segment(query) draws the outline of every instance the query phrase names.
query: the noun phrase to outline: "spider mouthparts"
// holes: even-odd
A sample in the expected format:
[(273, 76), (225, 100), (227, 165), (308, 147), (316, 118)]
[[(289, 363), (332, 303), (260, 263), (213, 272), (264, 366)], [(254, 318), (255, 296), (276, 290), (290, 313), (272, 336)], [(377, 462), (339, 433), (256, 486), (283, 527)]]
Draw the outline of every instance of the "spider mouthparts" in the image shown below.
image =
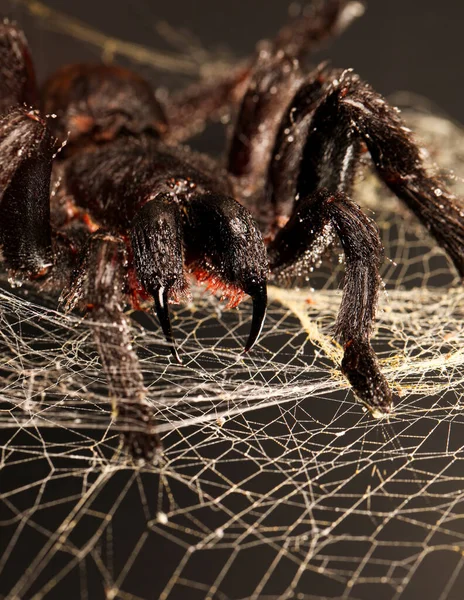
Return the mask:
[(175, 360), (180, 364), (182, 364), (182, 360), (178, 353), (172, 330), (168, 306), (168, 296), (166, 288), (161, 287), (154, 295), (155, 309), (163, 332), (168, 343), (171, 347), (171, 352)]
[(266, 283), (258, 287), (251, 295), (253, 303), (253, 314), (250, 333), (244, 350), (244, 354), (248, 353), (256, 343), (261, 332), (266, 314), (267, 304), (267, 292)]

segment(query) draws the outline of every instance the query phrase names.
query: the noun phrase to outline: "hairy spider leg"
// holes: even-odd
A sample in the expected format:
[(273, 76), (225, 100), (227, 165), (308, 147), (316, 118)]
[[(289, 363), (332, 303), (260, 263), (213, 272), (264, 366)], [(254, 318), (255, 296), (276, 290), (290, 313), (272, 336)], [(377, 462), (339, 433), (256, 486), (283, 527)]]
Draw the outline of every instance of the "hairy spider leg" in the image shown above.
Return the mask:
[[(364, 143), (369, 151), (378, 175), (420, 220), (449, 255), (461, 277), (464, 277), (464, 205), (447, 190), (445, 184), (427, 171), (419, 149), (394, 108), (350, 70), (342, 71), (334, 71), (330, 74), (322, 98), (317, 99), (318, 109), (306, 116), (298, 110), (299, 92), (287, 112), (278, 136), (271, 165), (269, 180), (272, 184), (268, 191), (277, 215), (288, 215), (291, 201), (308, 195), (321, 188), (352, 194), (354, 175), (359, 159), (360, 143)], [(325, 152), (326, 160), (321, 159)]]
[(354, 392), (371, 411), (389, 412), (392, 405), (392, 396), (388, 383), (383, 375), (370, 342), (377, 304), (380, 282), (379, 268), (383, 255), (383, 250), (377, 227), (344, 192), (329, 192), (325, 187), (304, 198), (297, 204), (296, 209), (286, 226), (278, 232), (269, 249), (271, 270), (276, 275), (302, 261), (307, 269), (320, 258), (320, 246), (327, 238), (327, 227), (332, 228), (340, 239), (345, 255), (346, 267), (342, 298), (334, 335), (345, 346), (341, 369), (351, 384)]
[(388, 105), (386, 101), (356, 75), (347, 70), (332, 93), (335, 111), (343, 118), (350, 120), (353, 124), (353, 132), (363, 140), (369, 151), (379, 176), (398, 198), (412, 211), (451, 258), (460, 276), (464, 278), (464, 204), (448, 191), (444, 182), (427, 171), (420, 151), (413, 139), (411, 133), (404, 125), (395, 109)]
[[(269, 249), (272, 272), (277, 276), (279, 272), (304, 260), (304, 268), (310, 268), (320, 257), (323, 243), (331, 238), (325, 234), (328, 225), (338, 235), (345, 254), (346, 268), (342, 299), (336, 324), (335, 335), (345, 348), (341, 369), (351, 384), (356, 395), (371, 409), (389, 413), (392, 403), (392, 394), (370, 343), (381, 281), (379, 269), (383, 256), (383, 250), (377, 227), (349, 197), (352, 193), (355, 174), (361, 150), (361, 143), (350, 119), (337, 111), (330, 93), (311, 114), (310, 123), (301, 109), (309, 95), (300, 92), (288, 111), (296, 118), (289, 129), (288, 117), (284, 120), (274, 153), (271, 170), (273, 182), (278, 183), (278, 177), (296, 182), (293, 190), (284, 185), (275, 185), (273, 202), (279, 212), (288, 209), (288, 191), (293, 192), (292, 198), (297, 198), (292, 215), (285, 227), (278, 232)], [(288, 143), (288, 135), (298, 141), (294, 146)]]
[[(270, 235), (274, 235), (277, 230), (285, 225), (293, 212), (295, 203), (299, 198), (299, 179), (306, 174), (301, 168), (301, 159), (305, 146), (312, 148), (306, 141), (310, 134), (318, 137), (321, 141), (321, 135), (317, 136), (313, 121), (316, 110), (327, 94), (327, 90), (331, 81), (342, 73), (323, 64), (310, 74), (298, 90), (282, 117), (270, 159), (269, 159), (266, 185), (263, 191), (263, 197), (269, 217)], [(344, 191), (350, 193), (345, 176), (352, 178), (352, 171), (349, 167), (355, 156), (341, 152), (335, 163), (325, 161), (328, 177), (338, 178), (340, 171), (336, 170), (341, 168), (341, 173), (344, 178)], [(316, 151), (313, 161), (318, 160), (319, 156)]]
[(128, 259), (125, 239), (101, 230), (90, 235), (82, 254), (82, 261), (75, 273), (71, 283), (62, 293), (60, 302), (66, 311), (70, 311), (77, 305), (87, 312), (87, 316), (93, 323), (93, 334), (109, 388), (109, 394), (113, 401), (114, 412), (124, 444), (134, 459), (153, 460), (160, 446), (160, 441), (154, 429), (156, 425), (152, 415), (153, 410), (145, 400), (146, 392), (138, 358), (132, 347), (132, 338), (130, 322), (123, 311), (126, 301), (126, 291), (128, 284)]
[(238, 193), (243, 201), (260, 223), (265, 223), (269, 218), (269, 207), (262, 195), (267, 181), (269, 165), (277, 133), (283, 116), (292, 99), (304, 80), (298, 61), (280, 51), (262, 50), (257, 60), (246, 92), (243, 98), (231, 142), (228, 156), (227, 169), (236, 178)]
[(0, 23), (0, 79), (1, 83), (0, 104), (0, 115), (8, 111), (11, 107), (24, 105), (38, 107), (38, 92), (33, 62), (25, 36), (21, 29), (7, 19), (3, 19)]
[(56, 151), (56, 144), (45, 123), (34, 110), (16, 106), (0, 118), (0, 163), (2, 167), (0, 174), (0, 217), (1, 225), (0, 238), (4, 260), (14, 279), (21, 280), (25, 278), (42, 276), (47, 273), (52, 264), (51, 230), (50, 225), (50, 182), (53, 156)]
[(4, 259), (14, 278), (20, 280), (26, 277), (43, 275), (52, 264), (49, 198), (51, 170), (56, 144), (45, 122), (34, 109), (37, 105), (37, 91), (33, 65), (25, 37), (21, 30), (5, 19), (0, 25), (0, 161), (2, 167), (0, 174), (0, 218), (2, 225), (0, 236)]

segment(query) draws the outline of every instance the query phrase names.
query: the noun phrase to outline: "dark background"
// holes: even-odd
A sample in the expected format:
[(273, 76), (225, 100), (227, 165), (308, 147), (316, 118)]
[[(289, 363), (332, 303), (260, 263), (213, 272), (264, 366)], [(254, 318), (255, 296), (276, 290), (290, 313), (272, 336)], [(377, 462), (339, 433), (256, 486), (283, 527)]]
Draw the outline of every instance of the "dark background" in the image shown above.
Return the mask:
[[(389, 95), (398, 90), (406, 90), (426, 97), (442, 111), (457, 120), (464, 121), (462, 62), (462, 27), (464, 20), (464, 3), (455, 1), (442, 2), (418, 0), (372, 0), (364, 17), (357, 22), (339, 39), (317, 57), (321, 59), (329, 57), (336, 66), (352, 67), (381, 93)], [(258, 39), (272, 36), (285, 20), (289, 3), (284, 0), (236, 0), (228, 3), (220, 0), (150, 2), (146, 0), (107, 0), (55, 1), (47, 0), (47, 4), (72, 15), (111, 35), (158, 48), (161, 44), (152, 27), (158, 18), (166, 19), (170, 24), (189, 29), (209, 48), (220, 46), (226, 47), (239, 57), (251, 52)], [(0, 0), (0, 8), (23, 24), (27, 32), (40, 76), (44, 77), (59, 65), (76, 60), (98, 60), (99, 54), (96, 49), (49, 31), (40, 21), (30, 18), (24, 9), (4, 0)], [(134, 569), (141, 577), (131, 583), (131, 591), (143, 598), (154, 598), (152, 587), (153, 563), (160, 569), (170, 571), (181, 556), (163, 555), (163, 548), (159, 544), (151, 547), (145, 572)], [(169, 83), (168, 78), (145, 67), (135, 65), (136, 69), (153, 82)], [(120, 540), (141, 537), (138, 529), (131, 533), (132, 521), (128, 511), (126, 527), (117, 532)], [(262, 572), (265, 566), (253, 562), (252, 568), (245, 564), (242, 589), (234, 597), (245, 596), (247, 576), (254, 570)], [(64, 589), (69, 600), (82, 597), (78, 587), (67, 585)], [(16, 563), (18, 573), (9, 572), (12, 582), (28, 565), (25, 559)], [(102, 493), (111, 507), (116, 488), (110, 488)], [(213, 132), (205, 143), (215, 147), (217, 133)], [(63, 588), (49, 594), (49, 598), (63, 598)], [(99, 599), (101, 592), (95, 593), (91, 582), (88, 597)], [(427, 597), (427, 580), (424, 578), (421, 597)], [(328, 590), (311, 589), (311, 594), (329, 594)], [(89, 573), (89, 582), (98, 580), (99, 573)], [(188, 598), (191, 591), (187, 587), (185, 595), (175, 596)], [(7, 483), (13, 487), (19, 485), (19, 480)], [(0, 557), (5, 551), (0, 540)], [(175, 85), (180, 85), (179, 78), (172, 78)], [(69, 488), (66, 492), (70, 497), (75, 490)], [(135, 515), (141, 509), (135, 504)], [(35, 548), (32, 539), (30, 553)]]
[[(371, 0), (364, 16), (319, 56), (330, 58), (336, 66), (352, 67), (381, 93), (390, 94), (398, 90), (408, 90), (426, 97), (451, 116), (462, 121), (464, 117), (462, 63), (463, 58), (462, 43), (464, 16), (464, 3), (456, 1), (438, 2), (434, 0)], [(286, 0), (236, 0), (232, 2), (213, 0), (181, 0), (159, 1), (139, 0), (79, 0), (45, 0), (48, 5), (68, 13), (111, 35), (150, 46), (160, 47), (153, 29), (156, 20), (163, 19), (172, 25), (190, 30), (209, 48), (221, 46), (229, 48), (238, 56), (244, 56), (252, 51), (258, 39), (272, 36), (285, 21), (290, 2)], [(42, 76), (67, 61), (99, 58), (97, 51), (45, 30), (37, 21), (26, 19), (24, 9), (13, 4), (11, 0), (0, 0), (0, 6), (24, 22), (34, 51), (38, 70)], [(143, 72), (156, 84), (156, 74), (143, 67)]]

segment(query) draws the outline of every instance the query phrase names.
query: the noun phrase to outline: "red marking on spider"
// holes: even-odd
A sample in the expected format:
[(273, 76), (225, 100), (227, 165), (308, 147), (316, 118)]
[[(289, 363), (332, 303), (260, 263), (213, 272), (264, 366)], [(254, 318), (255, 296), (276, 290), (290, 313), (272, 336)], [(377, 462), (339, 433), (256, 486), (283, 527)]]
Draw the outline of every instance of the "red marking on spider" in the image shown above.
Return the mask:
[(79, 114), (74, 116), (70, 119), (70, 123), (71, 129), (79, 134), (85, 134), (90, 132), (95, 125), (95, 121), (93, 117), (86, 115), (81, 115)]
[(76, 206), (71, 199), (67, 199), (65, 203), (65, 208), (66, 214), (68, 218), (68, 223), (74, 220), (79, 220), (85, 224), (89, 232), (94, 233), (100, 229), (100, 225), (94, 221), (88, 212)]
[(100, 226), (94, 221), (92, 219), (89, 214), (89, 213), (85, 212), (82, 217), (82, 220), (87, 227), (89, 231), (93, 233), (99, 230)]
[(245, 292), (238, 286), (225, 282), (216, 275), (209, 272), (197, 266), (193, 272), (193, 274), (200, 284), (206, 284), (206, 289), (215, 295), (219, 293), (221, 301), (227, 300), (227, 308), (236, 308), (245, 297)]
[(143, 305), (152, 300), (152, 298), (140, 283), (137, 277), (135, 270), (131, 268), (128, 271), (128, 285), (129, 289), (130, 303), (134, 310), (144, 310)]
[(284, 215), (280, 215), (276, 217), (276, 224), (279, 229), (283, 228), (288, 223), (289, 219), (289, 217)]
[(184, 282), (177, 282), (176, 286), (173, 287), (169, 292), (169, 304), (179, 304), (186, 301), (189, 302), (192, 298), (191, 291), (187, 280)]
[(28, 111), (26, 116), (32, 120), (43, 124), (44, 122), (37, 111), (33, 109), (32, 109)]
[(32, 280), (35, 280), (40, 279), (46, 276), (49, 272), (51, 268), (51, 265), (45, 265), (38, 271), (30, 276)]

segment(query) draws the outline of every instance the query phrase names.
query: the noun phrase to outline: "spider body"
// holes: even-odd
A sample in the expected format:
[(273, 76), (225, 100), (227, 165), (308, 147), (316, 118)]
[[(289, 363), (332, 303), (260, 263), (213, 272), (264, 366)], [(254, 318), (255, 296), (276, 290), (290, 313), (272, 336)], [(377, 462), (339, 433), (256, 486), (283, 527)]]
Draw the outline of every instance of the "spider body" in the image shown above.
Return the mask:
[[(345, 349), (341, 368), (359, 398), (371, 411), (390, 412), (393, 397), (370, 343), (380, 283), (379, 268), (384, 253), (376, 226), (351, 199), (360, 156), (368, 150), (380, 177), (426, 226), (451, 257), (460, 274), (464, 275), (464, 214), (462, 206), (423, 165), (419, 150), (393, 108), (349, 70), (333, 69), (324, 64), (308, 72), (304, 66), (305, 56), (324, 39), (341, 31), (355, 15), (360, 2), (352, 0), (328, 0), (281, 31), (274, 42), (262, 43), (256, 56), (219, 81), (200, 83), (172, 97), (161, 107), (149, 85), (137, 75), (120, 67), (100, 65), (70, 65), (52, 76), (39, 94), (26, 41), (20, 29), (6, 21), (0, 28), (0, 165), (1, 244), (5, 263), (14, 278), (34, 281), (43, 289), (59, 290), (65, 311), (80, 306), (95, 323), (95, 337), (112, 396), (117, 398), (117, 418), (144, 424), (145, 434), (123, 434), (133, 455), (150, 459), (158, 445), (137, 358), (130, 344), (130, 328), (123, 311), (125, 305), (148, 309), (152, 303), (174, 357), (179, 360), (169, 319), (169, 303), (183, 301), (189, 294), (189, 273), (220, 291), (234, 307), (248, 294), (253, 299), (253, 320), (245, 350), (249, 351), (259, 336), (266, 312), (266, 284), (269, 279), (278, 282), (283, 273), (312, 268), (335, 236), (339, 238), (347, 260), (344, 288), (335, 334)], [(226, 107), (237, 116), (225, 165), (179, 144)]]

